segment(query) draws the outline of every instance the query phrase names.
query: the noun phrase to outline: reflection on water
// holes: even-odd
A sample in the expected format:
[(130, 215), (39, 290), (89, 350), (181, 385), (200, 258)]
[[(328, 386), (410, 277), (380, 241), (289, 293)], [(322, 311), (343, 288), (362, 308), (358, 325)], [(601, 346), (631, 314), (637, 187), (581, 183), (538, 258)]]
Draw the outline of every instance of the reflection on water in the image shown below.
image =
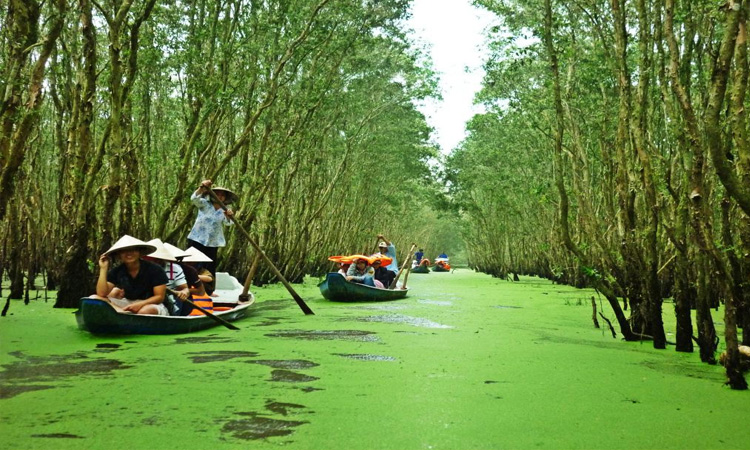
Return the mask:
[(359, 321), (389, 323), (401, 323), (419, 327), (430, 328), (454, 328), (451, 326), (445, 325), (422, 318), (393, 314), (388, 315), (368, 316), (369, 317), (358, 318)]

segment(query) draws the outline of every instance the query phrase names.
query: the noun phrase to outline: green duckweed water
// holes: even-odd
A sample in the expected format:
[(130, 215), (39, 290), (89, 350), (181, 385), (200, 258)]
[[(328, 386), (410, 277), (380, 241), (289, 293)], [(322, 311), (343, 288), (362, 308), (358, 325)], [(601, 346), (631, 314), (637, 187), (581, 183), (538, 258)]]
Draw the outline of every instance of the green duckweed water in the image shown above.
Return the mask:
[[(315, 279), (296, 287), (316, 314), (305, 317), (281, 285), (256, 290), (257, 302), (250, 317), (236, 323), (241, 332), (219, 327), (188, 335), (98, 337), (78, 330), (71, 310), (52, 309), (52, 302), (12, 303), (9, 317), (0, 318), (0, 449), (268, 449), (272, 448), (344, 450), (375, 449), (750, 449), (750, 394), (725, 388), (723, 368), (701, 364), (697, 355), (653, 350), (650, 343), (627, 343), (591, 325), (590, 291), (555, 285), (546, 280), (525, 277), (515, 284), (462, 269), (451, 273), (411, 274), (409, 298), (393, 302), (345, 304), (328, 302), (320, 296)], [(673, 309), (665, 303), (664, 316), (668, 331), (673, 333)], [(720, 312), (715, 312), (718, 331), (723, 334)]]

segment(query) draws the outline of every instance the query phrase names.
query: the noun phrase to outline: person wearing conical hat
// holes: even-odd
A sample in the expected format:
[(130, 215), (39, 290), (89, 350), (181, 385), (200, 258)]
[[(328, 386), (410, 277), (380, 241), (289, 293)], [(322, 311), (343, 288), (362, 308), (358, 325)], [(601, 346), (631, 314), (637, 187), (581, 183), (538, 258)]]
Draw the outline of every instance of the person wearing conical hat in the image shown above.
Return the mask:
[(211, 296), (215, 290), (215, 278), (207, 268), (203, 267), (199, 267), (200, 264), (213, 262), (210, 258), (202, 252), (194, 247), (190, 247), (184, 251), (188, 255), (180, 261), (187, 266), (194, 268), (197, 272), (200, 280), (203, 283), (206, 293)]
[(177, 250), (177, 252), (170, 250), (160, 239), (156, 238), (146, 242), (156, 247), (155, 251), (144, 257), (145, 260), (152, 262), (163, 269), (168, 280), (167, 285), (167, 293), (164, 303), (171, 315), (188, 315), (179, 313), (184, 309), (184, 300), (189, 299), (191, 294), (189, 288), (186, 276), (183, 269), (177, 262), (178, 257), (185, 256), (184, 252)]
[[(169, 315), (164, 303), (166, 290), (167, 278), (163, 270), (158, 266), (141, 258), (156, 251), (156, 247), (152, 245), (128, 235), (123, 235), (112, 247), (99, 257), (99, 275), (96, 287), (96, 298), (108, 301), (117, 311), (146, 315)], [(109, 295), (116, 288), (122, 290), (123, 298), (117, 298)], [(110, 258), (116, 258), (122, 262), (110, 270)]]
[(210, 258), (212, 262), (201, 263), (199, 267), (206, 267), (215, 279), (218, 249), (226, 245), (223, 227), (232, 225), (234, 215), (232, 210), (228, 208), (225, 212), (218, 203), (211, 198), (207, 198), (209, 187), (213, 190), (219, 200), (226, 205), (234, 203), (237, 199), (237, 195), (229, 189), (221, 187), (212, 187), (212, 181), (208, 179), (201, 182), (200, 186), (193, 193), (190, 198), (191, 202), (198, 208), (198, 215), (187, 239), (188, 245), (198, 249)]

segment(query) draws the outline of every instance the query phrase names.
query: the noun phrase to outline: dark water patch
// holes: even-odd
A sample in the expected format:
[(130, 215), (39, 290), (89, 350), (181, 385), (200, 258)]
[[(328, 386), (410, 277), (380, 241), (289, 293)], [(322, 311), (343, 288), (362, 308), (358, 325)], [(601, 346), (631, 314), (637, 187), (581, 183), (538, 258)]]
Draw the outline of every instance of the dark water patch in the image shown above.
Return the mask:
[(250, 358), (255, 357), (259, 354), (257, 352), (243, 351), (206, 351), (202, 352), (191, 352), (187, 353), (194, 364), (226, 361), (237, 358)]
[(287, 416), (290, 411), (305, 409), (305, 406), (297, 404), (289, 403), (277, 402), (269, 400), (266, 404), (266, 409), (274, 413), (279, 414), (283, 416)]
[(718, 366), (687, 364), (682, 364), (678, 362), (663, 360), (647, 360), (640, 363), (643, 366), (661, 373), (672, 375), (679, 375), (687, 377), (714, 381), (715, 382), (722, 382), (725, 378), (724, 370)]
[(267, 337), (274, 337), (289, 338), (307, 340), (349, 340), (367, 342), (372, 342), (379, 341), (374, 332), (357, 330), (291, 330), (266, 334)]
[(290, 369), (299, 370), (308, 369), (314, 367), (319, 366), (319, 364), (309, 361), (303, 360), (255, 360), (251, 361), (246, 361), (249, 363), (265, 365), (272, 368), (277, 369)]
[(124, 341), (124, 343), (129, 344), (135, 344), (138, 342), (136, 341)]
[(31, 437), (36, 438), (54, 438), (75, 439), (85, 439), (83, 438), (85, 437), (67, 433), (51, 433), (49, 434), (37, 434), (31, 435)]
[(288, 308), (292, 305), (292, 301), (284, 299), (282, 300), (265, 300), (261, 302), (256, 302), (253, 306), (254, 311), (274, 311), (283, 310)]
[[(120, 370), (132, 367), (114, 359), (90, 359), (85, 353), (79, 352), (70, 355), (30, 356), (25, 355), (21, 352), (14, 352), (10, 354), (20, 360), (12, 363), (1, 365), (5, 370), (0, 373), (0, 398), (9, 398), (20, 393), (57, 387), (67, 378), (76, 378), (88, 375), (107, 375), (116, 370)], [(34, 383), (55, 382), (54, 386), (41, 386)]]
[(233, 342), (237, 342), (237, 340), (232, 338), (219, 336), (215, 335), (199, 337), (201, 336), (191, 337), (184, 337), (175, 339), (175, 344), (191, 344), (198, 343), (196, 344), (207, 343), (218, 343)]
[(485, 380), (484, 383), (487, 384), (497, 384), (498, 382), (494, 380)]
[(302, 374), (288, 370), (282, 369), (276, 369), (272, 371), (270, 381), (275, 382), (303, 383), (314, 381), (319, 379), (318, 377), (310, 376)]
[(452, 306), (454, 302), (448, 301), (443, 301), (424, 299), (426, 300), (418, 300), (418, 303), (422, 304), (426, 304), (442, 306)]
[(258, 323), (254, 326), (273, 326), (279, 324), (282, 320), (286, 320), (286, 318), (278, 317), (268, 317), (263, 321), (259, 323)]
[(501, 309), (521, 309), (523, 308), (519, 306), (503, 305), (494, 305), (491, 307)]
[(324, 390), (324, 389), (312, 387), (310, 386), (305, 386), (307, 387), (298, 388), (302, 391), (306, 393), (309, 393), (315, 391), (320, 391)]
[(11, 398), (26, 392), (30, 392), (40, 390), (53, 389), (57, 386), (47, 385), (17, 385), (0, 383), (0, 400), (5, 399)]
[(453, 328), (452, 326), (440, 324), (427, 319), (395, 314), (388, 314), (390, 315), (366, 316), (368, 317), (357, 318), (358, 321), (388, 323), (394, 323), (405, 324), (418, 327), (429, 328)]
[(367, 361), (396, 361), (396, 358), (390, 356), (367, 354), (348, 354), (334, 353), (333, 355), (356, 360)]
[[(52, 355), (44, 357), (34, 356), (26, 356), (19, 352), (14, 352), (12, 355), (22, 360), (2, 365), (5, 371), (0, 373), (3, 380), (13, 380), (18, 379), (26, 381), (58, 380), (63, 377), (78, 376), (93, 373), (108, 373), (114, 370), (123, 369), (130, 367), (117, 360), (109, 359), (89, 359), (87, 355), (80, 352), (68, 355)], [(74, 362), (77, 360), (84, 360), (81, 362)]]
[(101, 343), (96, 345), (97, 350), (98, 349), (117, 349), (121, 347), (121, 344), (107, 343)]
[(236, 439), (251, 440), (256, 440), (274, 437), (288, 436), (294, 432), (294, 428), (309, 422), (306, 421), (295, 421), (274, 419), (260, 416), (258, 413), (248, 412), (250, 413), (239, 413), (238, 415), (247, 416), (240, 419), (231, 420), (225, 423), (222, 428), (222, 432), (227, 433)]

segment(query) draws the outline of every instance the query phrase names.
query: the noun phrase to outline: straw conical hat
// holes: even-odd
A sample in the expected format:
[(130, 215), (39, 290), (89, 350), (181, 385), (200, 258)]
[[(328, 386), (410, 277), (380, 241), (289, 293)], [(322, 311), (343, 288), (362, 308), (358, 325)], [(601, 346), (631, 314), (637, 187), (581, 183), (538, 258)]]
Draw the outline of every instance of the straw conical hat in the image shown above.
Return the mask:
[(152, 253), (156, 250), (156, 246), (153, 245), (128, 235), (124, 235), (109, 249), (105, 253), (106, 255), (128, 249), (139, 249), (144, 256)]
[(178, 261), (190, 255), (187, 252), (169, 243), (164, 242), (164, 247), (172, 253), (172, 254)]
[(160, 239), (152, 239), (146, 243), (152, 245), (157, 249), (154, 252), (147, 255), (151, 258), (160, 259), (166, 261), (171, 261), (173, 262), (177, 260), (176, 255), (171, 252), (164, 244)]
[(225, 195), (225, 200), (223, 203), (228, 205), (238, 200), (238, 196), (232, 191), (226, 188), (218, 186), (214, 187), (210, 188), (215, 192), (222, 191)]
[(192, 246), (187, 249), (184, 253), (189, 254), (183, 260), (183, 262), (201, 263), (202, 262), (210, 262), (214, 261), (204, 253)]

